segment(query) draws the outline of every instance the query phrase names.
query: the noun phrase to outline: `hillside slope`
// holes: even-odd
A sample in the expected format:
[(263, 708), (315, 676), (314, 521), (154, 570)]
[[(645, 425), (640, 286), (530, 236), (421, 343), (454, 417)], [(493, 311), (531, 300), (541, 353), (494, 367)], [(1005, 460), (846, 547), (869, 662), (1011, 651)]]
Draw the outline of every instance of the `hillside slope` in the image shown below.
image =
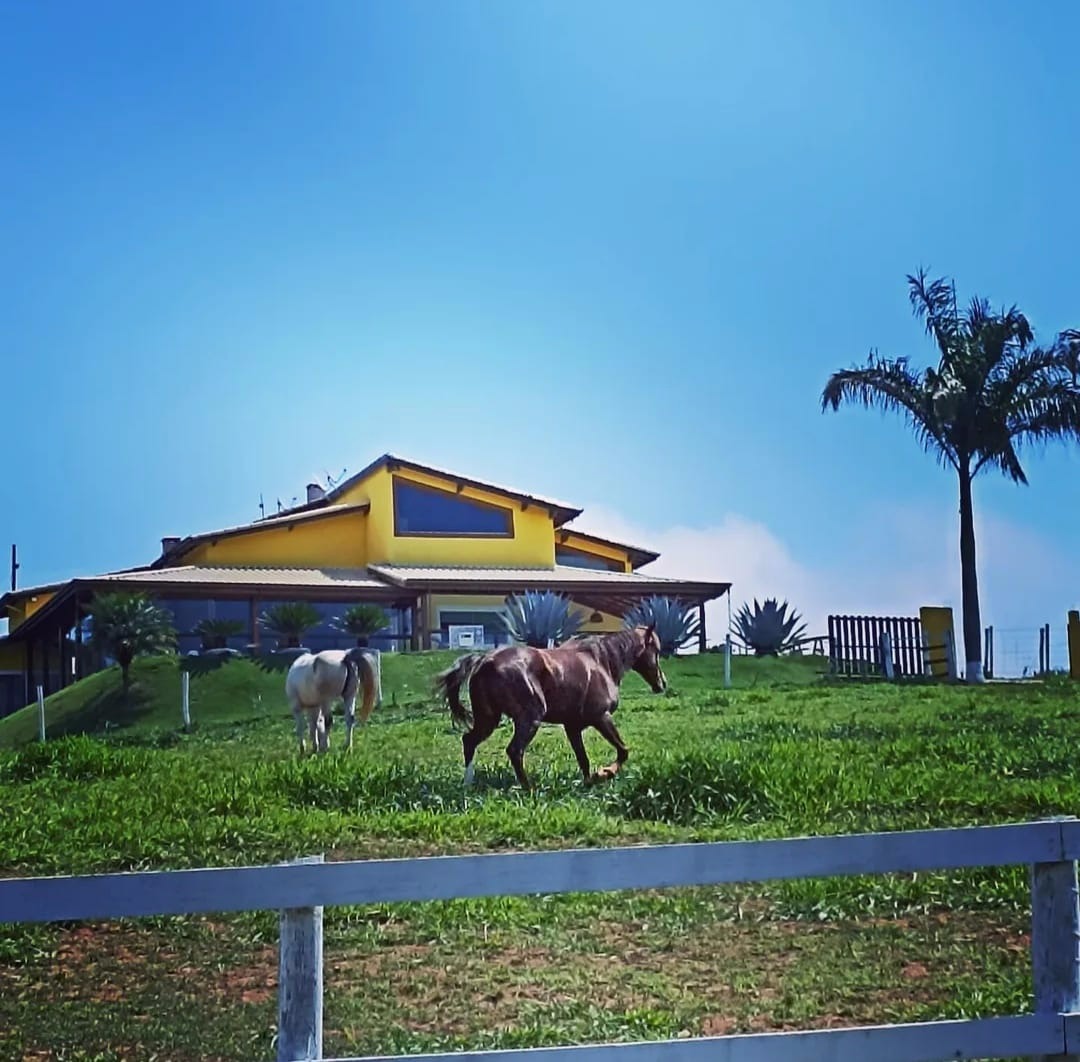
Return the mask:
[[(137, 660), (133, 666), (131, 688), (127, 697), (123, 695), (118, 667), (108, 668), (48, 697), (46, 701), (46, 734), (49, 739), (71, 734), (132, 734), (160, 730), (177, 730), (181, 725), (181, 696), (180, 657), (159, 657)], [(190, 684), (190, 707), (193, 724), (199, 728), (284, 714), (288, 711), (284, 693), (285, 669), (244, 658), (233, 658), (209, 671), (193, 673)], [(400, 708), (430, 703), (432, 678), (459, 655), (455, 650), (417, 653), (389, 653), (382, 656), (383, 704)], [(762, 660), (737, 656), (733, 661), (733, 683), (736, 687), (802, 685), (816, 681), (823, 662), (810, 656)], [(682, 657), (665, 664), (670, 679), (689, 689), (721, 687), (722, 681), (722, 655), (712, 653)], [(32, 705), (0, 720), (0, 748), (14, 748), (38, 738), (37, 707)]]

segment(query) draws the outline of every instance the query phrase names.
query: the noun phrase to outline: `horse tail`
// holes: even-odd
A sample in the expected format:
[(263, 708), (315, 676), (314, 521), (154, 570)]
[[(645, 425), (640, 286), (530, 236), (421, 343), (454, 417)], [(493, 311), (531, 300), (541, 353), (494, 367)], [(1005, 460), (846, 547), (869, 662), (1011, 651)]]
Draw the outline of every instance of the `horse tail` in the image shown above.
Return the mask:
[(366, 722), (374, 709), (377, 695), (377, 681), (374, 668), (367, 654), (360, 650), (351, 650), (346, 656), (344, 662), (347, 674), (343, 696), (360, 688), (362, 692), (362, 698), (358, 713), (361, 724)]
[(473, 724), (472, 714), (462, 703), (460, 693), (463, 686), (467, 686), (487, 654), (481, 651), (477, 651), (462, 656), (448, 669), (436, 675), (434, 682), (436, 694), (446, 701), (453, 719), (471, 728)]

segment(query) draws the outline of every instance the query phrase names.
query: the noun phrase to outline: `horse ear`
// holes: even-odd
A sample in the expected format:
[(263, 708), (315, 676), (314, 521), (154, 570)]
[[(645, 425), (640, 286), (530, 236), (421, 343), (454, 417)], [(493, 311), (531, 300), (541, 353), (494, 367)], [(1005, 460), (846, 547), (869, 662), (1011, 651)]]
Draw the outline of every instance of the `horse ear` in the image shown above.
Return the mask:
[(646, 629), (646, 638), (647, 640), (654, 634), (655, 630), (655, 623), (650, 623)]

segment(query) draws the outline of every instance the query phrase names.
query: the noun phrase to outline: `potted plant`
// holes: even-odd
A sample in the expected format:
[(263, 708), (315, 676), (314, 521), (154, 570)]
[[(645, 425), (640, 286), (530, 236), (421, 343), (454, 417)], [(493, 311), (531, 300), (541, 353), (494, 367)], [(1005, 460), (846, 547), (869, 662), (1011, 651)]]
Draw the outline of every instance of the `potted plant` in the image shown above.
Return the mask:
[(193, 627), (193, 633), (199, 635), (201, 640), (201, 648), (203, 652), (225, 649), (229, 637), (238, 636), (244, 632), (245, 626), (242, 622), (235, 620), (207, 618), (200, 621)]
[(278, 638), (278, 648), (299, 648), (301, 639), (307, 631), (319, 624), (321, 617), (317, 609), (309, 602), (283, 602), (264, 611), (259, 620), (260, 626)]
[(360, 603), (347, 609), (342, 616), (335, 619), (333, 624), (336, 629), (354, 636), (358, 647), (368, 647), (369, 637), (390, 626), (390, 620), (386, 613), (380, 606), (370, 603)]

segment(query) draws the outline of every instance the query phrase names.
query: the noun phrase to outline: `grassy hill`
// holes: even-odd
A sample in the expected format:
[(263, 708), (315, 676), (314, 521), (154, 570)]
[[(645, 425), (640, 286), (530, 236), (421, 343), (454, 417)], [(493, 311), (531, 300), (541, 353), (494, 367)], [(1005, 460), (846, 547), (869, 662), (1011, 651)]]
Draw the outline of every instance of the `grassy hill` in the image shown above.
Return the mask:
[[(33, 711), (0, 722), (0, 876), (270, 862), (322, 851), (328, 859), (818, 834), (1009, 821), (1080, 812), (1080, 783), (1072, 751), (1080, 740), (1078, 687), (1065, 681), (984, 687), (821, 683), (818, 660), (734, 660), (734, 689), (721, 689), (722, 658), (714, 654), (671, 661), (668, 692), (653, 696), (637, 676), (626, 677), (618, 719), (631, 759), (613, 783), (584, 788), (562, 730), (543, 727), (526, 758), (538, 791), (521, 793), (505, 756), (507, 726), (479, 748), (475, 789), (462, 788), (460, 735), (429, 695), (430, 677), (453, 653), (384, 657), (384, 703), (357, 734), (353, 753), (298, 760), (281, 674), (241, 660), (191, 679), (194, 733), (181, 732), (177, 660), (140, 661), (129, 705), (121, 702), (117, 672), (103, 673), (49, 699), (49, 738), (38, 744)], [(1024, 1012), (1030, 1008), (1029, 889), (1025, 868), (975, 869), (942, 873), (774, 882), (748, 886), (333, 908), (325, 912), (327, 1056), (546, 1045)], [(0, 926), (0, 1058), (235, 1060), (273, 1057), (277, 915), (263, 914), (24, 928)], [(611, 749), (591, 731), (585, 741), (594, 764), (609, 762)]]
[[(108, 668), (48, 697), (45, 706), (47, 739), (80, 734), (134, 738), (147, 732), (177, 730), (181, 725), (180, 659), (174, 656), (138, 659), (132, 667), (132, 686), (126, 698), (122, 690), (119, 667)], [(201, 727), (280, 716), (289, 709), (284, 695), (285, 667), (280, 664), (272, 668), (245, 658), (232, 658), (214, 669), (193, 674), (190, 686), (190, 710), (194, 726)], [(461, 655), (453, 650), (406, 654), (394, 653), (382, 655), (383, 702), (392, 707), (427, 703), (434, 675)], [(734, 686), (804, 684), (815, 681), (824, 663), (818, 658), (804, 657), (761, 659), (738, 657), (732, 662)], [(0, 748), (14, 748), (38, 739), (37, 705), (31, 705), (0, 720)], [(690, 688), (719, 684), (723, 657), (710, 653), (703, 656), (681, 658), (674, 664), (681, 681)]]

